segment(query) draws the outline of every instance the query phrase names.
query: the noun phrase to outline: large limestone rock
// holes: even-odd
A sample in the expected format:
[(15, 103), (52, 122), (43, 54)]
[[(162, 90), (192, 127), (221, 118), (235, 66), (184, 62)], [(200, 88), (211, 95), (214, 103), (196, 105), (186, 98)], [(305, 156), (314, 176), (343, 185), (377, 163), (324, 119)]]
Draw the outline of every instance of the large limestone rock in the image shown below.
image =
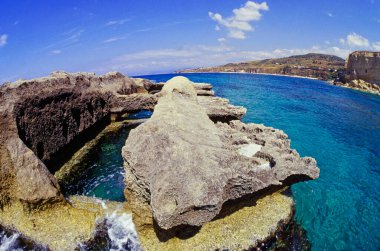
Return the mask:
[(246, 124), (236, 121), (215, 124), (207, 115), (206, 109), (199, 104), (199, 98), (195, 89), (189, 80), (183, 77), (176, 77), (167, 82), (164, 86), (152, 117), (145, 123), (131, 131), (122, 152), (125, 164), (126, 199), (131, 200), (140, 200), (149, 203), (155, 220), (161, 229), (170, 229), (185, 225), (200, 226), (216, 217), (221, 210), (225, 202), (240, 199), (246, 195), (259, 194), (269, 189), (276, 188), (304, 180), (317, 178), (320, 173), (313, 158), (301, 158), (295, 150), (290, 149), (290, 142), (282, 131), (255, 124)]
[(82, 73), (70, 74), (63, 72), (55, 72), (51, 76), (32, 80), (21, 80), (0, 86), (0, 189), (0, 208), (13, 200), (22, 202), (28, 209), (64, 201), (58, 184), (52, 173), (56, 171), (54, 168), (59, 161), (73, 149), (81, 144), (91, 132), (101, 130), (109, 121), (111, 112), (120, 110), (124, 112), (133, 111), (147, 107), (152, 109), (156, 101), (152, 101), (148, 93), (136, 93), (142, 90), (133, 80), (119, 73), (110, 73), (100, 76), (89, 73)]
[(347, 60), (346, 65), (346, 81), (349, 82), (355, 80), (363, 80), (369, 83), (380, 85), (380, 52), (357, 51), (350, 54)]

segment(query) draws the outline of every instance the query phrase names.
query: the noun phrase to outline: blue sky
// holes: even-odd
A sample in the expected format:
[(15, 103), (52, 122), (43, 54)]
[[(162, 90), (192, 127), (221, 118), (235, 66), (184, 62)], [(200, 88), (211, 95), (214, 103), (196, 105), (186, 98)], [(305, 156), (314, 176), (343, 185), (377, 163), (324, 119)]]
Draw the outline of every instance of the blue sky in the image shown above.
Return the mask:
[(285, 0), (250, 1), (242, 0), (159, 0), (131, 1), (111, 0), (60, 0), (53, 1), (31, 0), (0, 0), (0, 82), (11, 81), (21, 78), (29, 78), (47, 75), (54, 70), (62, 70), (71, 72), (84, 71), (103, 73), (110, 71), (119, 71), (128, 75), (149, 74), (171, 72), (178, 69), (216, 65), (227, 63), (315, 52), (334, 54), (343, 57), (353, 50), (380, 50), (380, 0), (309, 0), (305, 1)]

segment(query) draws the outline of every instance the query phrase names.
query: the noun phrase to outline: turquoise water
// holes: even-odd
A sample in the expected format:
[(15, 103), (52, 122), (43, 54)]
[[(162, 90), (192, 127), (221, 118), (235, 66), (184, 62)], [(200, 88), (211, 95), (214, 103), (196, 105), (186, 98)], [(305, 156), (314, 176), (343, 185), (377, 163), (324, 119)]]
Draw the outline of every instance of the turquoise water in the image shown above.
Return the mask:
[[(82, 195), (121, 202), (125, 201), (124, 190), (125, 186), (124, 181), (124, 176), (123, 159), (121, 155), (121, 150), (125, 143), (131, 129), (136, 126), (124, 126), (118, 131), (114, 131), (108, 132), (102, 137), (97, 145), (91, 149), (81, 161), (81, 170), (86, 170), (70, 184), (62, 187), (63, 191), (66, 196), (71, 195)], [(127, 119), (137, 119), (148, 118), (152, 115), (150, 111), (142, 111), (138, 113), (129, 115)]]
[[(301, 183), (292, 186), (296, 202), (296, 218), (306, 230), (313, 250), (380, 250), (380, 96), (373, 95), (329, 85), (321, 81), (289, 77), (242, 74), (181, 74), (196, 82), (205, 82), (213, 84), (216, 95), (228, 98), (233, 104), (244, 106), (249, 110), (243, 121), (261, 123), (284, 130), (292, 140), (292, 147), (298, 150), (301, 156), (312, 156), (316, 159), (321, 170), (321, 174), (318, 180)], [(165, 81), (176, 75), (164, 75), (142, 76), (146, 78), (157, 81)]]

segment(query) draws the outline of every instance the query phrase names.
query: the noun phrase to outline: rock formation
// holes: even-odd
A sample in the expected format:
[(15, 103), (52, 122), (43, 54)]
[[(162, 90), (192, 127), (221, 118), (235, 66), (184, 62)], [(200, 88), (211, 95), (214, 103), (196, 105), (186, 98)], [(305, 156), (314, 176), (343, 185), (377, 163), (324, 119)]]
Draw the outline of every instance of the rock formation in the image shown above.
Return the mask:
[[(80, 144), (84, 137), (92, 131), (97, 131), (109, 122), (111, 112), (121, 111), (126, 112), (147, 108), (153, 109), (156, 101), (149, 93), (137, 93), (141, 88), (134, 80), (119, 73), (110, 73), (102, 76), (86, 73), (69, 74), (62, 72), (55, 72), (51, 76), (33, 80), (19, 81), (0, 86), (0, 176), (1, 186), (5, 186), (0, 192), (0, 208), (13, 200), (20, 200), (28, 207), (35, 207), (50, 203), (64, 201), (57, 182), (52, 174), (62, 157)], [(120, 103), (124, 104), (120, 110)]]
[[(112, 116), (138, 111), (142, 109), (155, 110), (152, 118), (132, 132), (123, 150), (126, 168), (126, 182), (128, 187), (125, 192), (129, 199), (135, 199), (149, 203), (155, 220), (162, 229), (169, 229), (183, 225), (199, 226), (215, 218), (225, 204), (248, 195), (260, 195), (269, 188), (278, 188), (298, 181), (316, 178), (320, 172), (312, 158), (300, 158), (296, 151), (290, 149), (290, 142), (282, 131), (255, 124), (245, 124), (239, 121), (246, 112), (245, 108), (231, 105), (227, 99), (215, 97), (210, 84), (195, 84), (183, 78), (175, 79), (166, 84), (156, 84), (144, 79), (133, 79), (116, 72), (98, 76), (94, 74), (55, 72), (51, 76), (32, 80), (22, 80), (0, 86), (0, 224), (6, 227), (16, 229), (22, 234), (46, 245), (53, 250), (73, 250), (77, 244), (92, 237), (98, 222), (109, 213), (93, 200), (80, 199), (80, 203), (63, 197), (57, 179), (53, 175), (66, 159), (110, 123)], [(276, 213), (260, 217), (268, 223), (268, 227), (256, 231), (255, 243), (274, 233), (274, 226), (280, 221), (288, 221), (292, 212), (292, 198), (279, 193), (266, 199), (264, 204), (233, 216), (230, 221), (242, 220), (250, 212), (262, 212), (275, 203), (281, 206)], [(244, 244), (252, 240), (251, 236), (245, 235)], [(225, 220), (209, 226), (221, 226)], [(65, 170), (65, 175), (70, 175), (70, 170)]]
[(362, 80), (369, 83), (380, 85), (380, 52), (357, 51), (350, 54), (347, 60), (346, 65), (346, 81), (349, 82), (353, 80)]
[[(122, 152), (125, 164), (126, 199), (131, 200), (139, 200), (150, 204), (153, 216), (159, 227), (166, 230), (185, 225), (199, 226), (215, 218), (220, 212), (224, 204), (229, 201), (240, 199), (246, 195), (259, 194), (268, 189), (288, 185), (300, 181), (317, 178), (320, 173), (313, 158), (301, 158), (296, 151), (290, 148), (290, 142), (282, 131), (256, 124), (245, 124), (239, 121), (225, 120), (216, 124), (207, 115), (207, 108), (201, 105), (205, 103), (202, 97), (197, 97), (197, 92), (188, 79), (181, 77), (176, 77), (167, 82), (160, 93), (160, 97), (151, 118), (145, 123), (132, 130), (127, 140)], [(209, 101), (216, 98), (208, 97)]]

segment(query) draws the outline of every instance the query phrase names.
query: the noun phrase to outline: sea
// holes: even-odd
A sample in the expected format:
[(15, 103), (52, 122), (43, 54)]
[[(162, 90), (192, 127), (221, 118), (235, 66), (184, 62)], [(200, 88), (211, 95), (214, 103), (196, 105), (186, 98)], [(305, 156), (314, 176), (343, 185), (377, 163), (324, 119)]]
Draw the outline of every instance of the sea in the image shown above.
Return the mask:
[[(318, 179), (296, 184), (291, 187), (295, 201), (295, 220), (304, 230), (313, 250), (380, 250), (380, 96), (335, 86), (319, 80), (282, 76), (220, 73), (193, 73), (189, 74), (170, 74), (139, 76), (157, 82), (163, 82), (179, 75), (187, 77), (194, 82), (211, 83), (217, 96), (227, 98), (234, 105), (247, 107), (247, 113), (242, 120), (247, 123), (259, 123), (283, 130), (291, 140), (291, 147), (297, 150), (301, 156), (310, 156), (316, 159), (321, 172)], [(113, 133), (104, 138), (90, 153), (83, 164), (88, 166), (87, 170), (78, 181), (67, 189), (68, 194), (79, 194), (118, 201), (124, 201), (123, 162), (120, 152), (129, 133), (130, 128), (124, 128), (117, 134)], [(0, 232), (0, 251), (9, 249), (17, 236)], [(151, 114), (147, 110), (131, 116), (134, 118), (148, 118)]]

